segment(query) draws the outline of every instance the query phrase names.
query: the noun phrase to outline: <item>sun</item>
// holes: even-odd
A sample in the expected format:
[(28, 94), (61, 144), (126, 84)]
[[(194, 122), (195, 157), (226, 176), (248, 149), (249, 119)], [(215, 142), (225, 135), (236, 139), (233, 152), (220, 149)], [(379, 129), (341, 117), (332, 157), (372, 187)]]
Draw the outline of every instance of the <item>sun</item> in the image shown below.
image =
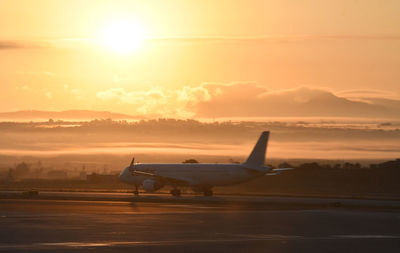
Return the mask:
[(125, 53), (130, 53), (138, 49), (142, 44), (145, 38), (144, 33), (140, 26), (126, 20), (115, 21), (111, 23), (105, 27), (101, 34), (101, 39), (102, 43), (110, 49), (115, 52), (124, 54)]

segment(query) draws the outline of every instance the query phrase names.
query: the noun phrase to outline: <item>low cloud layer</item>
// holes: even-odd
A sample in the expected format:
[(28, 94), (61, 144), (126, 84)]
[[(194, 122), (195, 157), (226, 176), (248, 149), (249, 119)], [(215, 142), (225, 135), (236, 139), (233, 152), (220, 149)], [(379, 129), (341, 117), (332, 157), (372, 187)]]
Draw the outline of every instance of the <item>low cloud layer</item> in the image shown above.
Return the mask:
[(146, 91), (127, 91), (120, 87), (98, 92), (96, 97), (104, 101), (129, 105), (138, 114), (149, 114), (153, 116), (170, 117), (202, 117), (207, 118), (230, 117), (342, 117), (375, 118), (400, 118), (400, 100), (388, 99), (383, 97), (349, 98), (337, 95), (330, 90), (305, 86), (294, 89), (272, 91), (256, 83), (248, 82), (238, 82), (234, 83), (204, 83), (198, 86), (186, 86), (180, 89), (173, 90), (162, 88), (153, 88)]
[[(390, 41), (396, 41), (400, 40), (400, 34), (339, 34), (324, 34), (314, 35), (304, 34), (302, 35), (272, 35), (250, 36), (178, 36), (156, 37), (152, 37), (146, 38), (146, 41), (153, 43), (217, 43), (240, 44), (247, 43), (245, 44), (283, 43), (288, 43), (311, 42), (335, 40), (367, 40)], [(57, 47), (66, 48), (73, 48), (98, 44), (97, 39), (93, 38), (68, 38), (48, 40), (0, 40), (0, 50), (11, 49), (47, 48)]]
[(15, 49), (25, 49), (42, 48), (46, 48), (50, 47), (50, 44), (48, 42), (40, 41), (20, 40), (0, 40), (0, 50)]
[(389, 34), (385, 35), (371, 34), (357, 35), (353, 34), (326, 34), (314, 35), (305, 34), (301, 35), (276, 35), (254, 36), (194, 36), (190, 37), (186, 36), (164, 37), (159, 37), (149, 38), (148, 40), (153, 42), (157, 42), (194, 43), (233, 43), (237, 44), (250, 43), (254, 44), (255, 43), (287, 43), (312, 42), (320, 41), (339, 40), (400, 40), (400, 35), (396, 34)]

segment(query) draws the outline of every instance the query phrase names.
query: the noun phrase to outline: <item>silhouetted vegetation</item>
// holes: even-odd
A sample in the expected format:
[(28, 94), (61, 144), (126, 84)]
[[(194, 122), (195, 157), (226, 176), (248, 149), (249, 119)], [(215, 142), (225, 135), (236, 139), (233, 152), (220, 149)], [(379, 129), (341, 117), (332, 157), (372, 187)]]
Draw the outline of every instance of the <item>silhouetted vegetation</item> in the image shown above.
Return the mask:
[[(192, 163), (200, 161), (205, 163), (219, 162), (240, 163), (244, 161), (261, 131), (271, 130), (271, 142), (267, 154), (268, 162), (281, 167), (294, 167), (297, 169), (277, 176), (264, 177), (236, 186), (217, 189), (217, 192), (267, 194), (280, 194), (297, 195), (301, 194), (362, 196), (367, 195), (390, 195), (398, 196), (400, 192), (397, 180), (399, 176), (399, 160), (381, 163), (383, 158), (397, 156), (400, 149), (400, 132), (398, 123), (368, 125), (356, 124), (341, 125), (334, 122), (250, 122), (246, 121), (204, 122), (193, 120), (162, 119), (154, 120), (144, 120), (133, 122), (109, 120), (83, 122), (68, 122), (52, 120), (44, 122), (0, 122), (0, 150), (3, 151), (0, 157), (0, 173), (1, 187), (9, 189), (19, 188), (28, 189), (32, 187), (54, 189), (96, 189), (131, 190), (131, 186), (120, 183), (117, 176), (121, 169), (128, 165), (133, 152), (138, 162), (177, 162)], [(280, 155), (289, 150), (287, 158), (301, 154), (305, 157), (318, 157), (316, 153), (328, 154), (336, 160), (317, 160), (271, 159), (271, 153)], [(357, 159), (357, 161), (345, 160), (340, 155), (351, 153), (369, 158), (375, 154), (377, 161)], [(40, 155), (25, 156), (26, 152), (36, 152)], [(8, 150), (13, 155), (5, 155)]]
[(182, 162), (183, 163), (200, 163), (196, 160), (194, 159), (188, 159)]
[(306, 163), (301, 164), (295, 167), (295, 170), (287, 172), (277, 176), (270, 176), (258, 178), (252, 181), (244, 183), (240, 185), (226, 188), (219, 189), (225, 192), (232, 191), (230, 192), (244, 191), (256, 194), (261, 194), (266, 193), (271, 194), (294, 195), (336, 196), (359, 197), (375, 197), (373, 196), (400, 198), (400, 185), (398, 181), (400, 177), (400, 159), (395, 160), (363, 167), (358, 163), (354, 163), (346, 162), (342, 164), (320, 164), (316, 162)]
[[(302, 163), (297, 166), (292, 166), (285, 162), (278, 165), (281, 167), (294, 167), (295, 170), (285, 172), (277, 176), (267, 176), (258, 178), (254, 180), (237, 185), (226, 187), (216, 187), (215, 193), (274, 195), (284, 195), (348, 197), (362, 198), (367, 197), (400, 198), (400, 184), (397, 182), (400, 177), (400, 159), (376, 164), (372, 164), (368, 166), (362, 166), (358, 163), (353, 163), (349, 162), (333, 164), (329, 163), (325, 164), (314, 162), (310, 162)], [(133, 186), (122, 183), (118, 180), (118, 174), (105, 174), (94, 173), (87, 175), (87, 180), (77, 179), (79, 178), (50, 180), (38, 179), (26, 179), (9, 183), (5, 178), (0, 185), (2, 189), (13, 189), (28, 190), (32, 188), (46, 190), (89, 190), (87, 189), (97, 190), (131, 191)]]

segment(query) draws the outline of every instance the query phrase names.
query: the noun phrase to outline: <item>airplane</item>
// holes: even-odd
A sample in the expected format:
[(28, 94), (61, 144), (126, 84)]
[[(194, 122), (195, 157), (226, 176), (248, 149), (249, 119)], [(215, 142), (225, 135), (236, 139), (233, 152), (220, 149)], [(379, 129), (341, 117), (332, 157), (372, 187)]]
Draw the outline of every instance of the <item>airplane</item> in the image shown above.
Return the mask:
[(226, 186), (241, 183), (259, 177), (266, 175), (277, 175), (284, 171), (293, 169), (291, 168), (275, 168), (264, 165), (267, 145), (270, 133), (269, 131), (263, 131), (248, 158), (243, 164), (203, 164), (199, 163), (163, 164), (147, 164), (135, 163), (135, 158), (133, 158), (129, 166), (122, 171), (119, 177), (121, 181), (135, 186), (134, 194), (139, 195), (138, 189), (140, 185), (147, 192), (154, 192), (160, 189), (166, 185), (172, 186), (171, 195), (176, 196), (180, 196), (182, 191), (178, 188), (189, 187), (196, 192), (203, 192), (204, 196), (213, 196), (212, 186)]

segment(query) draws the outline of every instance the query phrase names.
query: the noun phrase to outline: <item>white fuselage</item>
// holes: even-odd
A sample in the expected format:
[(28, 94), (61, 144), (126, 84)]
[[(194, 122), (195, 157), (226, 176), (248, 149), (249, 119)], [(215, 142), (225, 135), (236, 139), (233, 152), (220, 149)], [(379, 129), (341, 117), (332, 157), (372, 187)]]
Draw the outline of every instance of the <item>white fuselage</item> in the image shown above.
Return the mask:
[(214, 186), (222, 186), (231, 185), (247, 181), (256, 177), (262, 176), (269, 172), (272, 168), (264, 165), (266, 149), (269, 137), (269, 131), (263, 131), (248, 158), (243, 164), (199, 164), (195, 163), (175, 164), (135, 164), (133, 158), (131, 164), (123, 170), (119, 177), (121, 181), (135, 185), (135, 194), (138, 194), (138, 186), (141, 185), (144, 190), (150, 192), (155, 191), (166, 185), (172, 185), (171, 194), (175, 196), (180, 195), (180, 190), (176, 187), (188, 186), (197, 191), (203, 191), (205, 196), (211, 196), (212, 192), (211, 188)]
[[(271, 168), (267, 167), (262, 167), (255, 171), (249, 172), (244, 164), (135, 164), (133, 169), (159, 175), (159, 176), (167, 178), (177, 178), (176, 184), (184, 186), (206, 187), (230, 185), (246, 181), (265, 174)], [(121, 181), (132, 184), (139, 185), (146, 179), (151, 177), (132, 174), (128, 166), (120, 175)], [(181, 181), (186, 183), (178, 183)]]

